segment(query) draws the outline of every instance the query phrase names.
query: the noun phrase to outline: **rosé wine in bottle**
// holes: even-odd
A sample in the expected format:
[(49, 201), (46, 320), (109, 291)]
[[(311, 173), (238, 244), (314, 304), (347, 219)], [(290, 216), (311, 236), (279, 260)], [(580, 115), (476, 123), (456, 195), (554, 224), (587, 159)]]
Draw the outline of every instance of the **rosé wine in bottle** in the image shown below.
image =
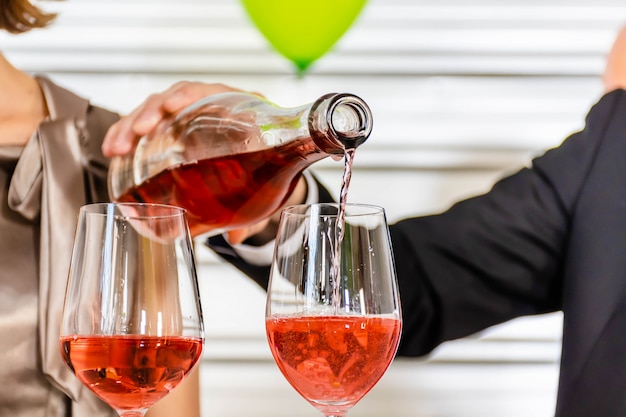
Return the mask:
[(308, 164), (308, 159), (299, 157), (303, 153), (317, 153), (306, 141), (301, 140), (283, 145), (276, 149), (268, 149), (242, 154), (236, 154), (184, 164), (162, 171), (138, 186), (134, 186), (116, 199), (121, 202), (141, 201), (146, 202), (159, 202), (186, 208), (189, 228), (193, 237), (214, 230), (234, 229), (246, 226), (252, 218), (262, 218), (270, 216), (283, 205), (297, 183), (298, 178), (295, 174), (302, 171)]

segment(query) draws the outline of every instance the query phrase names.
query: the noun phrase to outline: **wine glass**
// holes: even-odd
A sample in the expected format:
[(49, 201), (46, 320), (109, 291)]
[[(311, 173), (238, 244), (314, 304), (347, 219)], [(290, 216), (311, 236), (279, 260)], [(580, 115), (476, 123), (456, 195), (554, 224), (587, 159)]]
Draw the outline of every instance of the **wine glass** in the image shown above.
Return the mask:
[(266, 330), (271, 352), (279, 368), (289, 383), (310, 403), (326, 416), (345, 416), (349, 409), (368, 393), (383, 375), (395, 356), (401, 332), (401, 316), (394, 264), (384, 208), (369, 205), (347, 204), (344, 212), (335, 204), (314, 204), (286, 207), (281, 214), (270, 277), (266, 308)]
[(155, 403), (175, 388), (195, 366), (200, 359), (204, 338), (203, 323), (194, 257), (184, 209), (163, 205), (131, 203), (103, 203), (84, 206), (80, 209), (63, 314), (60, 345), (63, 358), (79, 380), (123, 417), (141, 417)]

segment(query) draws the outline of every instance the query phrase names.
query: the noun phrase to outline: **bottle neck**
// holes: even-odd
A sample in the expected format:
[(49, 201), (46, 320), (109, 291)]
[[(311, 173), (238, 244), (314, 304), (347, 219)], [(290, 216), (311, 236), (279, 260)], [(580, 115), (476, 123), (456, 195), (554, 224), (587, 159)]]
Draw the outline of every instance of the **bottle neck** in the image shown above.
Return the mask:
[(321, 97), (312, 104), (308, 119), (309, 129), (312, 138), (318, 147), (324, 152), (331, 155), (344, 154), (346, 150), (355, 149), (367, 140), (372, 130), (372, 114), (367, 104), (361, 99), (355, 95), (342, 93), (331, 93)]

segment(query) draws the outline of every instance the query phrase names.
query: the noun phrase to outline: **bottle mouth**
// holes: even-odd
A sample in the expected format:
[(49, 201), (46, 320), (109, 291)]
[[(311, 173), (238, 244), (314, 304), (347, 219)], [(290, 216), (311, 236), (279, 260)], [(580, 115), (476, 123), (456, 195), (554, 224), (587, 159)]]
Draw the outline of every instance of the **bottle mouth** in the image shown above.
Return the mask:
[(329, 110), (327, 113), (327, 124), (333, 132), (338, 141), (340, 141), (345, 149), (355, 149), (368, 139), (372, 129), (372, 114), (368, 105), (361, 99), (357, 96), (350, 94), (335, 94), (329, 106)]

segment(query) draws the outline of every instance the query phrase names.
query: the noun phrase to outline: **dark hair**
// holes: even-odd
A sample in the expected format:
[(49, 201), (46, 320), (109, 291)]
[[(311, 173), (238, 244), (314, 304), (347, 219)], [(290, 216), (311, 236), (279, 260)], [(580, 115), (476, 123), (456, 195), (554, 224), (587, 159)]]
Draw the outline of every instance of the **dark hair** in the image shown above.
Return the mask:
[(35, 28), (41, 28), (45, 27), (53, 21), (56, 16), (54, 13), (46, 13), (42, 11), (27, 0), (0, 0), (0, 28), (12, 33), (23, 33)]

